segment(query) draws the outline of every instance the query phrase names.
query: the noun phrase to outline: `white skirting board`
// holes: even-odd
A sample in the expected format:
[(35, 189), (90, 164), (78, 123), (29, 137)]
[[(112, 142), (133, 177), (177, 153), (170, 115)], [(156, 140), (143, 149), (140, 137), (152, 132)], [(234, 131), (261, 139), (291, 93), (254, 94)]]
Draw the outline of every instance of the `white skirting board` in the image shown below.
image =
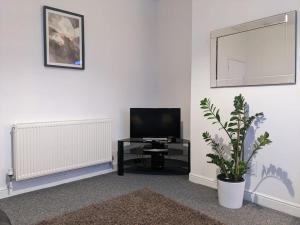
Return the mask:
[(89, 178), (114, 172), (116, 171), (115, 166), (114, 166), (111, 168), (106, 169), (99, 171), (97, 171), (81, 175), (64, 179), (51, 182), (44, 184), (38, 185), (31, 187), (26, 188), (18, 190), (13, 190), (9, 192), (10, 191), (6, 188), (0, 188), (0, 199), (6, 198), (34, 191), (52, 187), (64, 184)]
[[(262, 206), (270, 208), (289, 214), (293, 216), (300, 217), (300, 204), (294, 203), (277, 198), (264, 194), (257, 192), (251, 192), (251, 190), (245, 190), (245, 192), (244, 199)], [(189, 180), (194, 183), (200, 184), (206, 186), (216, 189), (217, 189), (217, 181), (203, 176), (190, 173), (189, 176)]]

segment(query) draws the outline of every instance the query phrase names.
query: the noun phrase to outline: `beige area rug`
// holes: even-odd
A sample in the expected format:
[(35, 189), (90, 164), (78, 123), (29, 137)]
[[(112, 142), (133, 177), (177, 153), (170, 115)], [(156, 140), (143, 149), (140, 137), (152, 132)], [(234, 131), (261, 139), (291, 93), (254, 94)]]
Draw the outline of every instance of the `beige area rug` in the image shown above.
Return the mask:
[(38, 225), (225, 225), (197, 211), (182, 205), (162, 195), (149, 190), (150, 189), (143, 189), (138, 191), (96, 204), (91, 205), (85, 208), (39, 223)]

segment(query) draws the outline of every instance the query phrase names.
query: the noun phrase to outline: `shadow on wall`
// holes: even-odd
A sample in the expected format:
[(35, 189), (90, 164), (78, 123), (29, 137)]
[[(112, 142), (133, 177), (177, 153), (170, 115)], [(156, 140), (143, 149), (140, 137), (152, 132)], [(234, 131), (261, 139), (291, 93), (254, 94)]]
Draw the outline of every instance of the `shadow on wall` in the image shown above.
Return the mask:
[[(269, 179), (275, 179), (283, 183), (287, 189), (288, 193), (292, 196), (294, 196), (295, 192), (291, 181), (288, 176), (288, 173), (281, 168), (276, 166), (272, 164), (268, 165), (270, 166), (263, 165), (262, 170), (260, 177), (260, 181), (257, 184), (251, 191), (253, 192), (254, 196), (252, 196), (254, 202), (257, 202), (257, 196), (255, 193), (256, 191), (263, 182)], [(256, 132), (259, 127), (259, 125), (263, 123), (266, 119), (265, 117), (262, 117), (257, 119), (249, 129), (245, 140), (245, 159), (247, 159), (251, 154), (253, 146), (253, 144), (255, 141), (255, 136)], [(246, 179), (245, 190), (249, 190), (251, 186), (251, 175), (247, 173)], [(260, 149), (257, 153), (259, 154)], [(264, 151), (263, 148), (262, 151)], [(272, 135), (271, 138), (272, 140)]]
[[(231, 158), (231, 149), (232, 149), (230, 144), (228, 144), (224, 143), (224, 139), (218, 135), (216, 134), (214, 137), (214, 141), (215, 141), (220, 144), (223, 148), (222, 149), (222, 153), (224, 157), (226, 160), (230, 160)], [(219, 170), (217, 174), (219, 174), (220, 170)]]
[[(285, 186), (289, 194), (293, 197), (295, 196), (295, 192), (291, 181), (288, 176), (288, 173), (281, 168), (279, 167), (277, 167), (272, 164), (270, 164), (267, 168), (264, 164), (263, 167), (260, 180), (255, 187), (251, 190), (253, 195), (251, 198), (253, 202), (257, 203), (258, 202), (258, 198), (257, 194), (255, 194), (256, 191), (263, 182), (269, 179), (275, 179), (283, 183)], [(250, 190), (249, 189), (251, 185), (251, 179), (249, 174), (248, 177), (246, 179), (246, 190)]]

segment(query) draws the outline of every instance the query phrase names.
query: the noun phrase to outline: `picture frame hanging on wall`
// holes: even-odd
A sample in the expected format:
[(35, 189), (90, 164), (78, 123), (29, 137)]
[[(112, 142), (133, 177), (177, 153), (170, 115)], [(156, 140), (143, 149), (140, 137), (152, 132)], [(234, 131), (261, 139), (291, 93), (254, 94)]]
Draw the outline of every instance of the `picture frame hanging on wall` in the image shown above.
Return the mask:
[(85, 69), (84, 41), (84, 16), (79, 14), (47, 6), (43, 6), (44, 32), (44, 65), (48, 67), (58, 67), (63, 68), (78, 69), (82, 70)]

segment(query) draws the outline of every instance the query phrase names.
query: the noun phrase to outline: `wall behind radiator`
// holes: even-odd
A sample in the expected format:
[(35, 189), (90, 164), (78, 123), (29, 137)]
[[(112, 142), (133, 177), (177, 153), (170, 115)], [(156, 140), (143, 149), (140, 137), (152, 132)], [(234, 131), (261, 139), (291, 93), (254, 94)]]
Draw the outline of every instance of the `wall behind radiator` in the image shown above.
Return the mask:
[[(181, 107), (182, 111), (183, 131), (183, 137), (189, 138), (190, 122), (190, 80), (191, 48), (191, 0), (182, 1), (178, 0), (91, 0), (87, 1), (81, 0), (64, 1), (54, 0), (29, 0), (25, 1), (11, 0), (0, 0), (0, 155), (0, 198), (2, 189), (6, 188), (5, 178), (7, 171), (11, 166), (11, 154), (10, 131), (12, 123), (38, 121), (46, 121), (101, 118), (113, 118), (113, 140), (115, 153), (117, 139), (129, 136), (129, 107)], [(85, 30), (86, 70), (80, 71), (67, 69), (47, 68), (43, 67), (43, 53), (42, 8), (43, 4), (85, 15)], [(54, 175), (27, 181), (14, 186), (21, 191), (36, 186), (45, 187), (48, 183), (57, 184), (61, 182), (72, 180), (75, 176), (84, 176), (108, 169), (107, 165)]]
[[(48, 121), (97, 118), (113, 118), (113, 139), (115, 144), (118, 138), (123, 138), (129, 135), (129, 107), (142, 106), (155, 106), (156, 97), (153, 61), (155, 50), (155, 2), (151, 0), (104, 0), (100, 1), (90, 0), (61, 1), (57, 0), (46, 1), (34, 0), (21, 1), (15, 0), (0, 0), (0, 138), (0, 189), (5, 188), (6, 184), (5, 180), (7, 171), (11, 166), (11, 151), (10, 134), (11, 124), (19, 122)], [(85, 33), (86, 67), (84, 71), (66, 69), (48, 68), (43, 67), (42, 5), (46, 5), (85, 15)]]

